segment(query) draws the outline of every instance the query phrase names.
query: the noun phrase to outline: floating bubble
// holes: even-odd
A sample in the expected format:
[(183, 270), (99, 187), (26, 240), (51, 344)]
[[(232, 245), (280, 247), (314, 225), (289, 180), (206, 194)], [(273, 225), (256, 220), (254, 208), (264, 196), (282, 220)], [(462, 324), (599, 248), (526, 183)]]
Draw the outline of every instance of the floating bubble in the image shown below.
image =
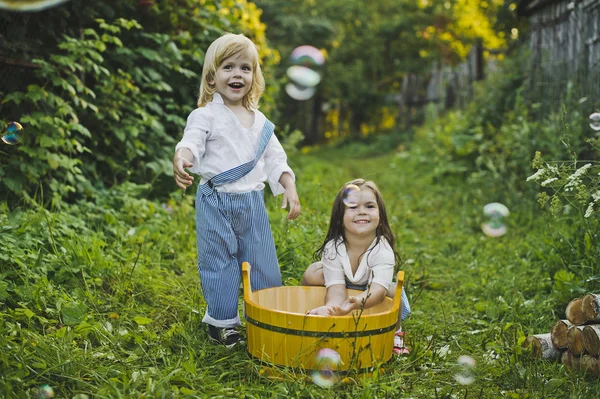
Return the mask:
[(319, 73), (309, 68), (302, 66), (292, 66), (287, 69), (287, 76), (295, 83), (299, 85), (304, 87), (311, 88), (316, 86), (320, 83), (321, 79)]
[(38, 394), (39, 399), (43, 399), (52, 398), (54, 397), (54, 391), (52, 387), (46, 384), (40, 387), (39, 392), (39, 396)]
[(285, 87), (286, 93), (292, 98), (296, 100), (302, 101), (310, 99), (317, 90), (313, 87), (303, 87), (298, 85), (294, 83), (288, 83)]
[(504, 221), (503, 219), (509, 215), (509, 211), (507, 207), (500, 203), (490, 203), (484, 206), (483, 211), (486, 220), (481, 226), (483, 232), (487, 235), (491, 237), (497, 237), (501, 236), (505, 234), (508, 228), (504, 225)]
[(323, 54), (316, 48), (312, 46), (308, 45), (303, 45), (294, 49), (290, 55), (290, 59), (292, 63), (298, 65), (302, 65), (312, 67), (319, 67), (323, 65), (325, 61)]
[(461, 355), (458, 359), (458, 370), (454, 377), (457, 382), (462, 385), (468, 385), (472, 384), (475, 380), (474, 368), (476, 363), (472, 357), (464, 355)]
[(342, 200), (347, 207), (356, 206), (357, 202), (356, 201), (356, 194), (360, 192), (360, 188), (356, 185), (352, 184), (349, 184), (344, 187), (343, 196)]
[(595, 131), (600, 131), (600, 113), (592, 113), (589, 117), (589, 123), (591, 128)]
[(7, 126), (5, 131), (2, 136), (2, 140), (5, 144), (12, 145), (18, 144), (22, 138), (22, 132), (23, 128), (21, 124), (17, 122), (10, 122)]
[(318, 352), (316, 360), (317, 360), (317, 366), (318, 370), (315, 371), (312, 376), (313, 382), (321, 387), (326, 388), (331, 387), (337, 383), (338, 379), (337, 371), (339, 366), (341, 363), (341, 357), (334, 349), (324, 348)]
[(6, 9), (12, 11), (39, 11), (48, 8), (56, 6), (67, 1), (68, 0), (0, 0), (0, 9)]

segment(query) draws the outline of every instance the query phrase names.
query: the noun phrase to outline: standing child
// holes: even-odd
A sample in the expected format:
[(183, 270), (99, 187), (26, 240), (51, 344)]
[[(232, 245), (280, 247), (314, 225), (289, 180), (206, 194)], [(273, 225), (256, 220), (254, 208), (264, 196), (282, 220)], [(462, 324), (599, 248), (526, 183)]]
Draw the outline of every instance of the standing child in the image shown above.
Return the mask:
[(273, 132), (275, 127), (258, 109), (259, 100), (264, 88), (264, 79), (262, 75), (256, 46), (243, 35), (225, 34), (210, 45), (206, 53), (202, 74), (198, 106), (188, 117), (182, 140), (177, 145), (173, 162), (174, 176), (178, 186), (184, 189), (193, 183), (193, 177), (186, 172), (185, 167), (202, 177), (196, 194), (196, 226), (198, 257), (198, 268), (207, 309), (202, 321), (208, 324), (209, 337), (230, 347), (241, 339), (236, 327), (241, 324), (238, 312), (238, 298), (241, 274), (241, 262), (248, 261), (253, 267), (251, 286), (257, 290), (281, 285), (281, 277), (273, 239), (264, 203), (263, 189), (267, 180), (274, 195), (283, 194), (282, 208), (289, 206), (288, 220), (294, 219), (300, 215), (300, 205), (295, 184), (295, 175), (287, 163), (286, 154)]
[[(325, 305), (312, 310), (308, 314), (327, 316), (332, 315), (343, 315), (362, 308), (367, 309), (381, 302), (386, 295), (393, 298), (396, 290), (396, 285), (393, 281), (394, 267), (396, 263), (395, 238), (389, 224), (385, 207), (381, 194), (374, 182), (357, 179), (346, 184), (338, 193), (334, 201), (328, 232), (323, 244), (315, 253), (315, 258), (321, 257), (321, 261), (311, 264), (303, 275), (302, 285), (327, 286)], [(405, 291), (402, 288), (401, 309), (398, 316), (397, 329), (394, 339), (394, 354), (407, 354), (408, 350), (404, 345), (401, 323), (410, 313), (410, 308)], [(362, 290), (361, 294), (347, 297), (346, 288)]]

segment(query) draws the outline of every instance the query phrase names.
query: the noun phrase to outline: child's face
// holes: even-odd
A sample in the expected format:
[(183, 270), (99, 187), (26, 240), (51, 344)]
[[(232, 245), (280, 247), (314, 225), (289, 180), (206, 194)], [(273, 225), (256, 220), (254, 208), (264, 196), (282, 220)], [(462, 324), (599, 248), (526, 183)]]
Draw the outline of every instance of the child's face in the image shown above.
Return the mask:
[(216, 71), (214, 80), (208, 82), (216, 86), (216, 90), (221, 96), (226, 105), (242, 105), (242, 100), (251, 89), (253, 78), (253, 71), (251, 59), (244, 54), (238, 53), (223, 60)]
[(370, 188), (363, 186), (360, 191), (353, 191), (347, 195), (347, 202), (351, 206), (346, 206), (343, 221), (346, 236), (351, 235), (359, 235), (357, 236), (371, 235), (375, 236), (376, 230), (380, 221), (379, 209), (374, 192)]

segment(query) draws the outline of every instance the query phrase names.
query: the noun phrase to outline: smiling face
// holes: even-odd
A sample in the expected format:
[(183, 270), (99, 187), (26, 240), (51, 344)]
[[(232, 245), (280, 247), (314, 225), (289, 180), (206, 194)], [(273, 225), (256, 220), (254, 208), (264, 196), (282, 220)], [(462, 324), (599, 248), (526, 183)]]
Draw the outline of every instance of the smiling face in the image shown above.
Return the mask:
[(216, 71), (214, 80), (209, 80), (209, 84), (214, 85), (215, 89), (221, 96), (225, 104), (229, 106), (237, 106), (242, 105), (242, 101), (251, 89), (253, 80), (253, 64), (251, 59), (243, 53), (237, 53), (223, 60)]
[(360, 191), (353, 191), (347, 195), (347, 204), (343, 219), (343, 223), (346, 237), (353, 235), (363, 237), (367, 235), (371, 235), (375, 238), (377, 228), (380, 222), (380, 213), (379, 208), (375, 194), (372, 189), (366, 186), (362, 186)]

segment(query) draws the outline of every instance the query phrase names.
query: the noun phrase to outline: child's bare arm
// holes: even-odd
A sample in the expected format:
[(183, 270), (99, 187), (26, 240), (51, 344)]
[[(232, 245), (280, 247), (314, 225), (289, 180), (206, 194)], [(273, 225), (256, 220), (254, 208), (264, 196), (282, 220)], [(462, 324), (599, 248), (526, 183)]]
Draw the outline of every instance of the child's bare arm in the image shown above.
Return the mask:
[(350, 296), (341, 304), (337, 306), (333, 305), (329, 307), (328, 312), (329, 315), (344, 315), (356, 310), (362, 309), (367, 309), (381, 302), (385, 298), (387, 291), (384, 287), (374, 282), (369, 289), (356, 296)]
[(333, 306), (338, 306), (342, 304), (346, 299), (346, 289), (345, 285), (341, 284), (336, 284), (328, 287), (326, 291), (325, 301), (325, 305), (311, 310), (307, 314), (316, 315), (321, 315), (325, 316), (329, 315), (329, 309)]
[(185, 168), (188, 168), (192, 166), (193, 155), (191, 151), (187, 148), (181, 148), (176, 151), (173, 161), (174, 178), (177, 184), (180, 188), (184, 189), (193, 183), (193, 177), (185, 171)]
[(294, 181), (292, 177), (287, 171), (281, 174), (279, 182), (285, 189), (283, 196), (282, 204), (282, 208), (286, 208), (289, 204), (288, 220), (292, 220), (296, 218), (300, 215), (301, 208), (299, 198), (296, 190), (296, 186)]

